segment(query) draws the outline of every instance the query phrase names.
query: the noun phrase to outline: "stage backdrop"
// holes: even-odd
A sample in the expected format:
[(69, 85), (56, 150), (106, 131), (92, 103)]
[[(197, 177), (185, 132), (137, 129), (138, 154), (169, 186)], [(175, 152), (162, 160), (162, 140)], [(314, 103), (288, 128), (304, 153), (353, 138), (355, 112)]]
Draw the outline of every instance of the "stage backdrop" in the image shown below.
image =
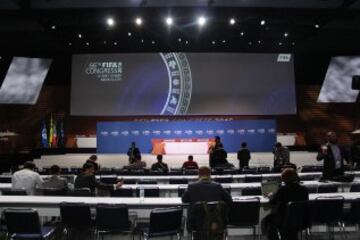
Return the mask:
[(228, 152), (236, 152), (240, 147), (241, 142), (246, 141), (250, 150), (254, 152), (262, 152), (271, 151), (276, 139), (276, 120), (240, 120), (236, 121), (179, 121), (157, 122), (97, 122), (97, 153), (126, 153), (132, 141), (134, 140), (142, 153), (152, 153), (152, 141), (155, 139), (173, 140), (206, 139), (213, 138), (217, 135), (221, 137), (223, 143), (225, 148)]

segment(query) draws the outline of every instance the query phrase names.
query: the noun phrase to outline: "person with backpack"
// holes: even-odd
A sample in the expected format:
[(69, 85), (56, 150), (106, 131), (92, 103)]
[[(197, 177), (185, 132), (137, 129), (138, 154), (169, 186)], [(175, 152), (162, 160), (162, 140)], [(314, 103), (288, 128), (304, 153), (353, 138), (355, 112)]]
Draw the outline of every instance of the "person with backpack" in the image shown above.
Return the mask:
[[(182, 202), (189, 203), (188, 216), (188, 230), (191, 231), (195, 229), (201, 232), (200, 239), (216, 240), (221, 239), (217, 237), (222, 234), (226, 227), (226, 212), (227, 208), (232, 202), (232, 197), (220, 184), (211, 180), (211, 171), (209, 167), (204, 166), (199, 168), (199, 179), (197, 182), (189, 184), (187, 189), (182, 197)], [(218, 202), (215, 204), (207, 204), (211, 202)], [(199, 221), (197, 219), (201, 221), (201, 226), (198, 226)], [(197, 213), (202, 212), (202, 215)]]

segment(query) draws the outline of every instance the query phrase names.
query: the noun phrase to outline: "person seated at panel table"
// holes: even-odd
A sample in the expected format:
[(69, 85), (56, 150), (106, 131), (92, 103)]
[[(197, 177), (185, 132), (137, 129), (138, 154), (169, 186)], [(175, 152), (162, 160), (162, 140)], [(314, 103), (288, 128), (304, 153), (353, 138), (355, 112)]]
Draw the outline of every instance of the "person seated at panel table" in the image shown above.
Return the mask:
[(46, 188), (61, 189), (65, 190), (68, 188), (68, 184), (66, 179), (59, 177), (61, 169), (60, 168), (58, 165), (54, 165), (50, 167), (50, 172), (52, 176), (42, 184), (42, 188)]
[(34, 171), (35, 167), (36, 167), (34, 163), (28, 161), (24, 163), (24, 168), (21, 170), (15, 172), (12, 177), (12, 189), (17, 190), (17, 189), (21, 189), (25, 190), (28, 195), (34, 195), (35, 193), (36, 188), (38, 188), (42, 187), (43, 182), (44, 182), (40, 175), (36, 172)]
[(95, 173), (95, 169), (93, 164), (89, 163), (85, 163), (82, 168), (82, 172), (76, 177), (74, 185), (75, 188), (89, 188), (92, 193), (95, 193), (96, 188), (108, 190), (114, 190), (120, 188), (123, 184), (122, 180), (116, 183), (118, 184), (108, 184), (100, 183), (102, 182), (96, 180)]
[(193, 156), (191, 155), (189, 155), (188, 158), (188, 160), (183, 163), (182, 168), (183, 169), (197, 169), (199, 168), (197, 162), (193, 160)]
[(135, 158), (135, 161), (133, 163), (126, 166), (123, 168), (130, 169), (144, 169), (146, 166), (146, 162), (141, 160), (141, 155), (137, 155)]
[(93, 164), (94, 166), (95, 172), (97, 172), (100, 168), (99, 164), (96, 162), (98, 158), (97, 155), (91, 155), (87, 161), (85, 162), (88, 163)]
[(157, 155), (157, 162), (152, 165), (151, 168), (152, 171), (167, 172), (169, 171), (168, 165), (167, 164), (163, 162), (163, 155)]
[(285, 215), (286, 209), (289, 202), (301, 201), (305, 201), (309, 200), (309, 195), (308, 191), (306, 187), (300, 185), (300, 180), (298, 175), (295, 169), (291, 168), (285, 168), (281, 174), (281, 178), (285, 185), (281, 186), (275, 193), (269, 193), (268, 196), (270, 205), (272, 206), (271, 213), (264, 218), (261, 223), (262, 231), (267, 235), (267, 239), (272, 240), (279, 240), (278, 232), (280, 231), (281, 239), (288, 240), (298, 240), (297, 232), (291, 232), (283, 228), (283, 222)]
[(134, 142), (132, 142), (130, 147), (127, 152), (127, 154), (129, 158), (129, 162), (130, 164), (134, 163), (134, 162), (136, 158), (136, 156), (141, 156), (141, 152), (140, 152), (139, 148), (136, 147), (136, 143)]

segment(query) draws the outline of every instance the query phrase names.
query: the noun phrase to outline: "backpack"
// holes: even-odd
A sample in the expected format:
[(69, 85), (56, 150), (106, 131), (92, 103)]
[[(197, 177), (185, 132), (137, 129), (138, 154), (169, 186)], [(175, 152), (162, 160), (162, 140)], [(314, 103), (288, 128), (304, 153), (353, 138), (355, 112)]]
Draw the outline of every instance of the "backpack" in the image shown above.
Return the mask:
[(203, 205), (204, 215), (203, 224), (200, 235), (200, 239), (203, 240), (219, 240), (223, 239), (223, 235), (226, 228), (226, 212), (225, 214), (226, 207), (225, 203), (221, 202), (217, 203), (216, 206), (209, 207), (207, 203), (203, 201)]

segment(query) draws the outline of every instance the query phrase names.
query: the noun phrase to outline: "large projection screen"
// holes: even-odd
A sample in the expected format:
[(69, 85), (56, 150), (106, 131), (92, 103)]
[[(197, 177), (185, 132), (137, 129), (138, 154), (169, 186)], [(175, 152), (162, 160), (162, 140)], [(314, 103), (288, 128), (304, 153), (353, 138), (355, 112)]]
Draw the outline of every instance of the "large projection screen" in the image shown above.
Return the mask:
[(73, 55), (72, 64), (71, 114), (82, 116), (131, 116), (154, 115), (263, 115), (296, 114), (296, 103), (293, 58), (290, 54), (250, 54), (228, 53), (135, 53), (133, 54), (107, 54)]

